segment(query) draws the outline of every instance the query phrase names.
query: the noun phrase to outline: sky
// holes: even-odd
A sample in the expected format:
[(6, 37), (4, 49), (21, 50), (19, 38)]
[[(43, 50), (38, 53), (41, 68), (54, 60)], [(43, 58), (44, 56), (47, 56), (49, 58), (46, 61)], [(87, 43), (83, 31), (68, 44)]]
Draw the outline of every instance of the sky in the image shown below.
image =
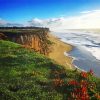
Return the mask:
[(52, 29), (57, 28), (59, 25), (59, 28), (63, 29), (70, 28), (99, 28), (100, 26), (100, 19), (99, 21), (100, 15), (100, 0), (0, 0), (0, 24), (1, 26), (6, 25), (23, 25), (21, 24), (28, 26), (28, 25), (48, 27)]

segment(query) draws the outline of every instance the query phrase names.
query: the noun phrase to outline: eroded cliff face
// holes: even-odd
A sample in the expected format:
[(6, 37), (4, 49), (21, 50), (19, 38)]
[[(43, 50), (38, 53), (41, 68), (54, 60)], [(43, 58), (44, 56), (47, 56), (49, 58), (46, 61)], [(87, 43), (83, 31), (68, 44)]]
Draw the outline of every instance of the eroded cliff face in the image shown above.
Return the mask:
[(26, 30), (28, 31), (23, 30), (25, 31), (21, 31), (17, 32), (19, 31), (13, 32), (14, 31), (10, 32), (6, 31), (7, 32), (3, 32), (1, 33), (5, 35), (5, 38), (6, 36), (8, 40), (21, 44), (25, 47), (28, 48), (33, 49), (33, 50), (42, 54), (47, 55), (49, 53), (48, 44), (48, 33), (49, 31), (45, 29), (43, 30), (36, 30), (32, 31)]

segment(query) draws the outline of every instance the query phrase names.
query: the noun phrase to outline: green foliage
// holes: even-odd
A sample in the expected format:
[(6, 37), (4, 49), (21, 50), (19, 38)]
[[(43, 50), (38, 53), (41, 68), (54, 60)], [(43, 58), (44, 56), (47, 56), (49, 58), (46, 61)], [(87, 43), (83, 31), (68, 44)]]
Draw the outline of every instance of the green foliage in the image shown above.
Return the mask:
[[(76, 80), (78, 81), (81, 79), (80, 74), (79, 72), (71, 70), (66, 70), (61, 66), (56, 64), (51, 60), (42, 55), (32, 51), (24, 48), (20, 45), (12, 42), (0, 40), (0, 100), (66, 100), (69, 95), (66, 92), (66, 90), (71, 89), (69, 85), (69, 87), (67, 87), (68, 82), (72, 80)], [(90, 82), (94, 81), (97, 87), (95, 90), (95, 92), (99, 93), (100, 91), (100, 79), (93, 76), (90, 76)], [(90, 95), (92, 95), (91, 92)], [(98, 95), (97, 93), (96, 95)]]

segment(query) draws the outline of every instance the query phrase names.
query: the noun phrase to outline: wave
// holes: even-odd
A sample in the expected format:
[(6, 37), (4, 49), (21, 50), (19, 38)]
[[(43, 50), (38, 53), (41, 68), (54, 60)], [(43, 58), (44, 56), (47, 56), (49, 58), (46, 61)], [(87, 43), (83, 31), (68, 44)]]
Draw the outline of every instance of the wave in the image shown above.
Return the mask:
[(85, 31), (86, 32), (78, 31), (68, 31), (65, 33), (60, 33), (62, 32), (56, 33), (54, 34), (62, 40), (60, 41), (66, 42), (64, 43), (68, 43), (72, 45), (77, 46), (84, 47), (84, 49), (88, 50), (96, 59), (100, 60), (100, 33), (87, 32)]
[(90, 52), (91, 52), (92, 55), (98, 60), (100, 60), (100, 48), (96, 47), (92, 47), (90, 48), (85, 48)]
[[(64, 55), (67, 56), (71, 57), (73, 59), (72, 63), (76, 60), (77, 60), (79, 59), (75, 57), (70, 55), (69, 53), (65, 52), (64, 51)], [(81, 71), (87, 72), (87, 71), (79, 67), (74, 64), (74, 66), (72, 67), (76, 68)]]

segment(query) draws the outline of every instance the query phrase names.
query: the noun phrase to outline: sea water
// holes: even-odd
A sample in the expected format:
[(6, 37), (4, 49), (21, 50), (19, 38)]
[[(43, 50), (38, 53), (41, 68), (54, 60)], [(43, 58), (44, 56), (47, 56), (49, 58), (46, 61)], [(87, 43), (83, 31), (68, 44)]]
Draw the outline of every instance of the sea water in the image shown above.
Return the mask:
[(95, 75), (100, 77), (100, 35), (99, 31), (98, 33), (89, 32), (77, 31), (68, 31), (64, 32), (54, 32), (55, 35), (63, 41), (63, 42), (68, 43), (74, 46), (73, 50), (70, 53), (69, 51), (69, 56), (71, 56), (75, 58), (75, 60), (73, 62), (74, 65), (83, 70), (88, 71), (91, 69), (93, 69), (95, 74)]

